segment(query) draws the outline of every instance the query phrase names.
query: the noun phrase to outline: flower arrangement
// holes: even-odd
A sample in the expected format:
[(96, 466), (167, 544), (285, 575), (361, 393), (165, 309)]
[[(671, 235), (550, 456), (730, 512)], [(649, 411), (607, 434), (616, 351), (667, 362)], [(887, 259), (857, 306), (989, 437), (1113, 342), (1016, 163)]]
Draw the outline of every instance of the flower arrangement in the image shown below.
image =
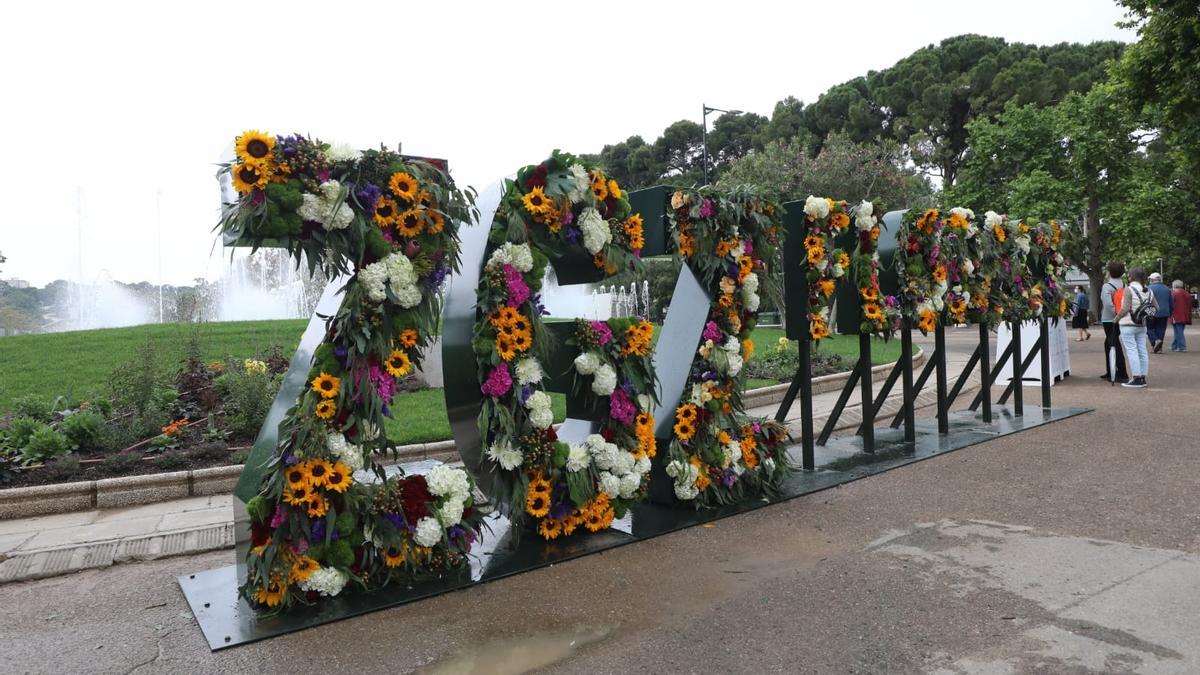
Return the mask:
[(484, 401), (478, 424), (487, 448), (484, 461), (495, 466), (499, 494), (494, 497), (499, 509), (517, 524), (534, 526), (546, 540), (584, 529), (594, 532), (609, 527), (630, 505), (645, 495), (654, 448), (652, 412), (655, 404), (650, 356), (653, 329), (648, 323), (626, 319), (578, 323), (571, 341), (581, 352), (574, 364), (586, 403), (609, 412), (599, 432), (575, 447), (557, 438), (549, 396), (543, 389), (544, 368), (537, 355), (549, 353), (551, 336), (542, 322), (541, 286), (549, 256), (563, 256), (573, 247), (585, 249), (602, 275), (637, 267), (644, 240), (641, 217), (633, 213), (619, 184), (579, 158), (556, 150), (548, 160), (519, 170), (515, 180), (508, 181), (489, 233), (491, 248), (477, 292), (478, 305), (487, 319), (476, 324), (473, 343)]
[(908, 210), (902, 219), (898, 235), (898, 247), (896, 259), (900, 280), (902, 313), (926, 335), (936, 328), (946, 307), (947, 295), (950, 288), (950, 272), (948, 257), (942, 246), (943, 231), (947, 225), (940, 210), (935, 208), (918, 214), (915, 210)]
[(775, 422), (746, 416), (741, 399), (745, 379), (741, 369), (754, 352), (750, 335), (756, 322), (761, 292), (776, 300), (779, 296), (776, 272), (772, 268), (780, 242), (781, 208), (772, 200), (754, 192), (738, 190), (726, 192), (710, 188), (676, 191), (671, 198), (669, 215), (674, 245), (715, 297), (694, 358), (684, 398), (677, 409), (665, 465), (677, 498), (700, 506), (729, 503), (752, 495), (773, 494), (788, 472), (785, 448), (786, 428)]
[(1053, 219), (1048, 222), (1040, 222), (1032, 231), (1033, 246), (1028, 261), (1031, 275), (1036, 279), (1035, 288), (1040, 296), (1044, 316), (1055, 319), (1064, 318), (1069, 312), (1069, 302), (1062, 291), (1065, 275), (1070, 264), (1061, 252), (1064, 235), (1062, 225)]
[(804, 206), (806, 233), (804, 243), (806, 276), (808, 288), (809, 311), (808, 315), (810, 336), (815, 343), (832, 334), (830, 313), (837, 282), (850, 268), (850, 255), (834, 245), (834, 239), (849, 228), (851, 220), (851, 210), (846, 202), (809, 195)]
[(861, 323), (859, 331), (886, 339), (893, 335), (899, 316), (899, 300), (893, 296), (884, 296), (880, 289), (878, 273), (880, 265), (877, 243), (880, 233), (878, 218), (873, 215), (875, 208), (872, 203), (864, 200), (853, 209), (856, 240), (850, 263), (851, 277), (854, 282), (860, 306)]
[(998, 320), (1021, 321), (1040, 316), (1042, 309), (1041, 289), (1030, 274), (1028, 263), (1032, 242), (1029, 225), (1021, 221), (1010, 220), (1008, 216), (989, 211), (985, 215), (985, 227), (991, 236), (992, 252), (999, 265), (997, 278), (993, 280), (991, 303)]
[(439, 465), (427, 474), (386, 478), (373, 453), (388, 449), (383, 425), (399, 379), (414, 370), (437, 326), (441, 283), (458, 265), (458, 224), (474, 218), (473, 193), (460, 191), (442, 168), (428, 161), (405, 157), (384, 148), (359, 152), (300, 135), (276, 136), (249, 130), (236, 138), (237, 159), (221, 168), (239, 194), (236, 203), (226, 204), (218, 230), (252, 246), (278, 245), (330, 275), (349, 274), (341, 307), (326, 322), (326, 337), (315, 353), (307, 387), (279, 425), (279, 442), (266, 465), (260, 493), (246, 504), (251, 520), (251, 547), (246, 560), (247, 578), (239, 592), (255, 606), (277, 612), (341, 594), (348, 586), (362, 591), (463, 565), (482, 520), (474, 510), (471, 483), (464, 470)]
[(989, 231), (985, 218), (980, 220), (972, 210), (959, 206), (950, 210), (955, 235), (948, 239), (959, 280), (957, 287), (950, 289), (961, 303), (947, 308), (957, 322), (994, 325), (1000, 317), (993, 310), (991, 300), (992, 287), (1000, 273), (998, 259), (994, 253), (995, 238)]

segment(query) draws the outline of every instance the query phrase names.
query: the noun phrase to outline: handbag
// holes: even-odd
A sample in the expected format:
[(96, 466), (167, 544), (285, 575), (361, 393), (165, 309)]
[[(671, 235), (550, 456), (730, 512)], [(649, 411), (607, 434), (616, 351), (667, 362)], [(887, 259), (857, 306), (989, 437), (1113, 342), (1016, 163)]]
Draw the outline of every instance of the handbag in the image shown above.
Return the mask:
[(1152, 292), (1147, 291), (1146, 296), (1142, 296), (1130, 286), (1132, 294), (1139, 304), (1130, 311), (1130, 317), (1135, 326), (1145, 326), (1148, 319), (1153, 318), (1157, 310), (1157, 306)]

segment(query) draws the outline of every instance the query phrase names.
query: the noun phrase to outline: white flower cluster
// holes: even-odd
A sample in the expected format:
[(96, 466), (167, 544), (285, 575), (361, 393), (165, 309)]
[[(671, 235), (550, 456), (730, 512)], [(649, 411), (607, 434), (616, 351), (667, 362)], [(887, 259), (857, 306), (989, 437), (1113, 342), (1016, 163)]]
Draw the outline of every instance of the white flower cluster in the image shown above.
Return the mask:
[(338, 595), (344, 587), (348, 579), (347, 575), (333, 567), (321, 567), (315, 571), (305, 580), (299, 583), (300, 589), (304, 591), (314, 591), (323, 596), (330, 597)]
[(745, 470), (743, 463), (743, 457), (738, 440), (731, 439), (723, 448), (723, 468), (729, 468), (735, 475), (740, 476)]
[(353, 212), (350, 206), (345, 202), (342, 185), (336, 180), (325, 181), (320, 186), (321, 195), (315, 195), (308, 193), (303, 194), (303, 202), (297, 212), (304, 220), (320, 223), (325, 230), (343, 229), (349, 226), (353, 219)]
[(1003, 222), (1003, 217), (995, 212), (990, 210), (985, 213), (985, 227), (991, 228), (997, 225), (1001, 225)]
[(537, 359), (532, 357), (526, 357), (519, 361), (516, 365), (515, 369), (518, 383), (522, 385), (527, 384), (532, 384), (540, 382), (544, 375), (543, 369)]
[[(588, 457), (600, 472), (598, 476), (600, 490), (612, 498), (631, 498), (640, 488), (643, 478), (650, 470), (651, 464), (648, 457), (636, 461), (632, 454), (622, 450), (616, 444), (606, 441), (601, 435), (593, 434), (587, 437), (582, 446), (572, 447), (568, 460), (568, 470), (576, 471), (586, 467)], [(572, 469), (572, 457), (575, 461), (573, 465), (579, 468)]]
[(744, 362), (741, 352), (742, 345), (735, 335), (730, 335), (722, 346), (726, 354), (727, 365), (726, 372), (730, 377), (736, 377), (740, 372), (744, 364)]
[(747, 311), (754, 312), (758, 311), (760, 303), (760, 296), (758, 295), (759, 285), (759, 278), (756, 273), (752, 272), (748, 274), (743, 282), (742, 289), (743, 300)]
[(330, 162), (349, 161), (353, 161), (359, 159), (362, 153), (347, 144), (330, 145), (324, 152), (325, 156)]
[(684, 501), (693, 499), (698, 495), (699, 491), (695, 484), (699, 474), (697, 467), (688, 462), (673, 460), (666, 466), (666, 473), (675, 480), (674, 490), (677, 498)]
[(492, 460), (496, 462), (505, 470), (511, 471), (521, 465), (523, 461), (523, 455), (518, 449), (514, 449), (511, 444), (506, 442), (502, 445), (494, 444), (487, 450), (487, 456)]
[(600, 365), (600, 360), (598, 355), (594, 352), (589, 351), (578, 355), (574, 360), (574, 365), (578, 373), (585, 376), (594, 374)]
[(346, 465), (353, 471), (357, 471), (363, 469), (363, 454), (361, 448), (351, 444), (341, 433), (331, 432), (327, 436), (327, 448), (336, 460)]
[(575, 368), (578, 373), (585, 376), (593, 375), (592, 390), (597, 396), (607, 396), (612, 394), (615, 389), (617, 381), (617, 375), (614, 369), (609, 365), (601, 362), (599, 355), (592, 351), (579, 354), (574, 361)]
[(713, 399), (711, 392), (716, 383), (711, 380), (707, 380), (701, 383), (696, 383), (692, 385), (692, 390), (689, 402), (698, 406), (702, 406)]
[(394, 252), (384, 259), (368, 265), (359, 272), (358, 279), (363, 284), (370, 299), (375, 302), (383, 302), (387, 297), (386, 291), (389, 287), (403, 308), (413, 308), (421, 302), (422, 295), (417, 283), (417, 276), (410, 260), (401, 252)]
[(816, 219), (823, 219), (829, 215), (830, 209), (828, 200), (824, 198), (820, 198), (810, 195), (805, 199), (804, 211), (806, 215)]
[(414, 534), (414, 541), (420, 546), (427, 547), (431, 547), (437, 544), (442, 540), (443, 528), (438, 519), (433, 517), (425, 517), (420, 519), (417, 523)]
[(873, 205), (870, 201), (863, 200), (855, 210), (855, 223), (857, 228), (861, 231), (869, 231), (877, 224), (878, 220), (873, 214)]
[(964, 259), (960, 265), (961, 270), (964, 276), (969, 277), (974, 274), (975, 268), (973, 262), (969, 259)]
[(1017, 247), (1023, 254), (1027, 254), (1030, 252), (1031, 240), (1029, 236), (1023, 234), (1014, 238), (1014, 242)]
[(579, 226), (583, 234), (583, 240), (585, 248), (594, 255), (600, 253), (603, 249), (612, 239), (612, 234), (609, 225), (600, 215), (596, 209), (589, 207), (582, 211), (579, 220)]
[(533, 267), (533, 257), (528, 244), (515, 244), (511, 242), (506, 242), (502, 246), (493, 251), (486, 265), (487, 269), (495, 269), (507, 264), (511, 265), (517, 270), (523, 273), (531, 271)]
[(568, 194), (568, 199), (573, 203), (577, 203), (590, 193), (591, 185), (591, 179), (586, 168), (580, 164), (574, 164), (569, 168), (574, 184), (574, 188)]
[(535, 391), (526, 400), (524, 405), (529, 412), (530, 422), (536, 427), (540, 429), (545, 429), (551, 426), (553, 422), (553, 415), (551, 399), (544, 391)]
[[(426, 539), (433, 539), (435, 544), (441, 537), (441, 529), (458, 524), (461, 520), (466, 503), (470, 496), (470, 486), (466, 473), (461, 469), (453, 468), (443, 464), (432, 469), (426, 476), (427, 485), (431, 494), (446, 499), (438, 510), (434, 522), (438, 527), (436, 534), (430, 530), (426, 532)], [(429, 546), (433, 544), (420, 542), (422, 518), (418, 525), (415, 537), (422, 546)]]
[(974, 212), (970, 209), (962, 207), (955, 207), (950, 209), (950, 213), (962, 216), (966, 220), (969, 222), (974, 220), (975, 216)]

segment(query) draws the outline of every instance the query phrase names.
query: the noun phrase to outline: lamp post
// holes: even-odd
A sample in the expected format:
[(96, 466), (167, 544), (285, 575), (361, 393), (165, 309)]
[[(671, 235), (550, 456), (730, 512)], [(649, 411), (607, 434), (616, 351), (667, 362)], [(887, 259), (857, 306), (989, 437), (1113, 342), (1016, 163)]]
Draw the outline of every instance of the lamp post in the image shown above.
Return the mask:
[(1163, 258), (1158, 256), (1157, 260), (1159, 268), (1159, 275), (1162, 276), (1163, 274)]
[(707, 146), (707, 128), (706, 121), (707, 115), (711, 112), (718, 112), (730, 114), (742, 114), (741, 110), (726, 110), (710, 107), (702, 103), (702, 152), (703, 174), (704, 185), (709, 185), (709, 170)]

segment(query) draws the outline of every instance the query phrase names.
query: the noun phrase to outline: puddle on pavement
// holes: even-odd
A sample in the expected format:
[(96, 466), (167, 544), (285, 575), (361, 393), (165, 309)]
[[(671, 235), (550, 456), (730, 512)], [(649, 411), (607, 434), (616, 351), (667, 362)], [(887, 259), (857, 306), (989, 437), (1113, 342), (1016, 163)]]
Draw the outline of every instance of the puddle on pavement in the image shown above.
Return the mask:
[(422, 668), (417, 672), (423, 675), (517, 675), (545, 667), (567, 658), (583, 646), (603, 640), (612, 633), (613, 627), (602, 627), (591, 629), (581, 629), (574, 632), (525, 636), (515, 636), (496, 639)]

